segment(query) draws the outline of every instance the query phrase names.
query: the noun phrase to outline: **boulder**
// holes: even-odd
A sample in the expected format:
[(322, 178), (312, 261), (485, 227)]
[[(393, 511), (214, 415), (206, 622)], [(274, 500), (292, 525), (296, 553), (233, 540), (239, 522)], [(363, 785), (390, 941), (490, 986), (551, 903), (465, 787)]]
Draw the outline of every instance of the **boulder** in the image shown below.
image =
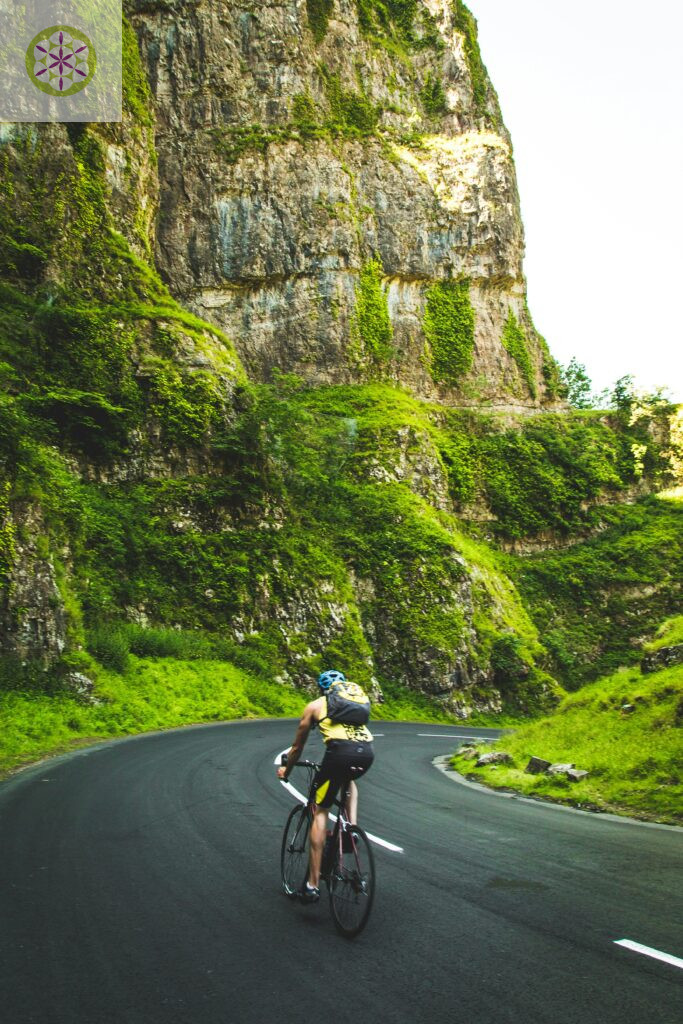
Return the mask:
[(479, 757), (479, 753), (476, 749), (472, 748), (466, 748), (460, 751), (459, 756), (464, 760), (471, 760)]
[(551, 765), (545, 770), (545, 774), (551, 776), (565, 774), (576, 767), (574, 763), (556, 763)]
[(90, 678), (81, 673), (73, 671), (67, 674), (64, 678), (64, 687), (81, 703), (96, 706), (102, 702), (94, 695), (94, 683)]
[(513, 762), (510, 754), (505, 752), (490, 752), (479, 757), (476, 763), (477, 767), (496, 764)]
[(580, 781), (584, 778), (588, 776), (589, 772), (585, 770), (575, 769), (569, 769), (566, 773), (567, 778), (571, 781), (576, 782)]
[(551, 767), (551, 762), (545, 760), (534, 756), (532, 756), (529, 761), (525, 769), (525, 772), (531, 774), (541, 774)]
[(641, 660), (641, 671), (644, 673), (649, 673), (661, 670), (683, 662), (683, 645), (674, 645), (661, 648), (654, 652), (648, 654)]

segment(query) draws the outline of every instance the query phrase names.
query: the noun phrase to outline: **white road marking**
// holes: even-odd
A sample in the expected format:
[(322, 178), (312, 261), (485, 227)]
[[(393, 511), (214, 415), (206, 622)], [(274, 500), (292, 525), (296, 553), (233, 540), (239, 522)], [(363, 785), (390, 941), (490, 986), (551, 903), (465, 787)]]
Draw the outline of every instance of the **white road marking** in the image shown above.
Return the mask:
[(677, 967), (683, 969), (683, 959), (627, 939), (614, 940), (616, 944), (636, 952)]
[[(404, 853), (404, 849), (366, 831), (366, 835), (370, 841), (392, 852), (400, 853)], [(280, 779), (281, 785), (291, 793), (297, 800), (303, 804), (307, 803), (307, 798), (297, 790), (288, 782)], [(289, 751), (289, 747), (276, 755), (273, 763), (278, 767), (281, 763), (281, 756)], [(336, 816), (330, 812), (330, 818), (335, 821), (337, 820)]]
[(470, 735), (460, 734), (435, 734), (432, 733), (428, 734), (417, 734), (418, 737), (435, 738), (464, 739), (474, 741), (487, 739), (487, 737), (474, 737)]

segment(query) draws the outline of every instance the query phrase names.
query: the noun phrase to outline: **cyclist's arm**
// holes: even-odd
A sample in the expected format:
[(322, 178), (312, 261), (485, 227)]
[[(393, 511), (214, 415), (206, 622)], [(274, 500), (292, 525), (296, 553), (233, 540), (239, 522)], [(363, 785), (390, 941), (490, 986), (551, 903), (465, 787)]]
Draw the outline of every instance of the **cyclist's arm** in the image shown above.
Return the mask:
[(298, 726), (296, 735), (293, 743), (287, 755), (287, 765), (282, 767), (278, 772), (279, 778), (287, 779), (292, 768), (299, 760), (303, 751), (311, 729), (317, 724), (319, 716), (318, 713), (320, 701), (316, 700), (307, 705)]

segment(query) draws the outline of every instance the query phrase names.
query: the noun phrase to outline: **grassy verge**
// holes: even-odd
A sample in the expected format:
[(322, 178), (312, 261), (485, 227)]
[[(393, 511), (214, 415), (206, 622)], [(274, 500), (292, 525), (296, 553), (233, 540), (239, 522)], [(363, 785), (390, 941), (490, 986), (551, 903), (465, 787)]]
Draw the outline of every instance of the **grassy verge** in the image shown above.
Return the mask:
[[(531, 796), (595, 810), (609, 811), (672, 824), (683, 824), (683, 666), (678, 666), (645, 676), (637, 669), (622, 669), (566, 698), (553, 715), (525, 725), (490, 748), (507, 751), (513, 763), (479, 768), (456, 753), (451, 765), (468, 777), (496, 788), (509, 788)], [(573, 763), (591, 774), (575, 784), (563, 777), (525, 774), (525, 769), (531, 755), (556, 763)]]
[(298, 715), (301, 709), (301, 695), (287, 686), (264, 682), (226, 662), (131, 658), (129, 668), (124, 674), (103, 670), (99, 673), (96, 694), (104, 703), (91, 706), (63, 694), (53, 696), (12, 692), (0, 694), (0, 773), (49, 754), (55, 754), (89, 742), (198, 723), (233, 719)]
[[(98, 670), (96, 695), (103, 703), (92, 705), (83, 703), (69, 695), (15, 692), (0, 693), (0, 775), (28, 763), (101, 740), (208, 722), (266, 717), (299, 717), (309, 695), (286, 685), (264, 680), (225, 661), (209, 660), (181, 660), (174, 658), (140, 658), (130, 655), (125, 672), (102, 669)], [(455, 721), (454, 717), (438, 710), (427, 698), (400, 689), (387, 695), (387, 703), (373, 707), (373, 720), (406, 720), (437, 723)]]

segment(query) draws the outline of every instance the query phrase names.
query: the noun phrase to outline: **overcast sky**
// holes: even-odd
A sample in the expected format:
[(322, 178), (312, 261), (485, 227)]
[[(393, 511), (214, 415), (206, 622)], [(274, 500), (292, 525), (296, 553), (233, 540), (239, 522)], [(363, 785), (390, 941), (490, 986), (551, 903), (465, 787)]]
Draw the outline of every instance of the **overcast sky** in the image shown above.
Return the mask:
[(531, 313), (557, 359), (566, 364), (574, 354), (587, 368), (598, 390), (630, 372), (642, 389), (665, 385), (676, 400), (683, 401), (683, 6), (678, 0), (572, 0), (467, 0), (478, 21), (481, 51), (500, 99), (504, 119), (512, 135), (527, 242), (526, 269)]

